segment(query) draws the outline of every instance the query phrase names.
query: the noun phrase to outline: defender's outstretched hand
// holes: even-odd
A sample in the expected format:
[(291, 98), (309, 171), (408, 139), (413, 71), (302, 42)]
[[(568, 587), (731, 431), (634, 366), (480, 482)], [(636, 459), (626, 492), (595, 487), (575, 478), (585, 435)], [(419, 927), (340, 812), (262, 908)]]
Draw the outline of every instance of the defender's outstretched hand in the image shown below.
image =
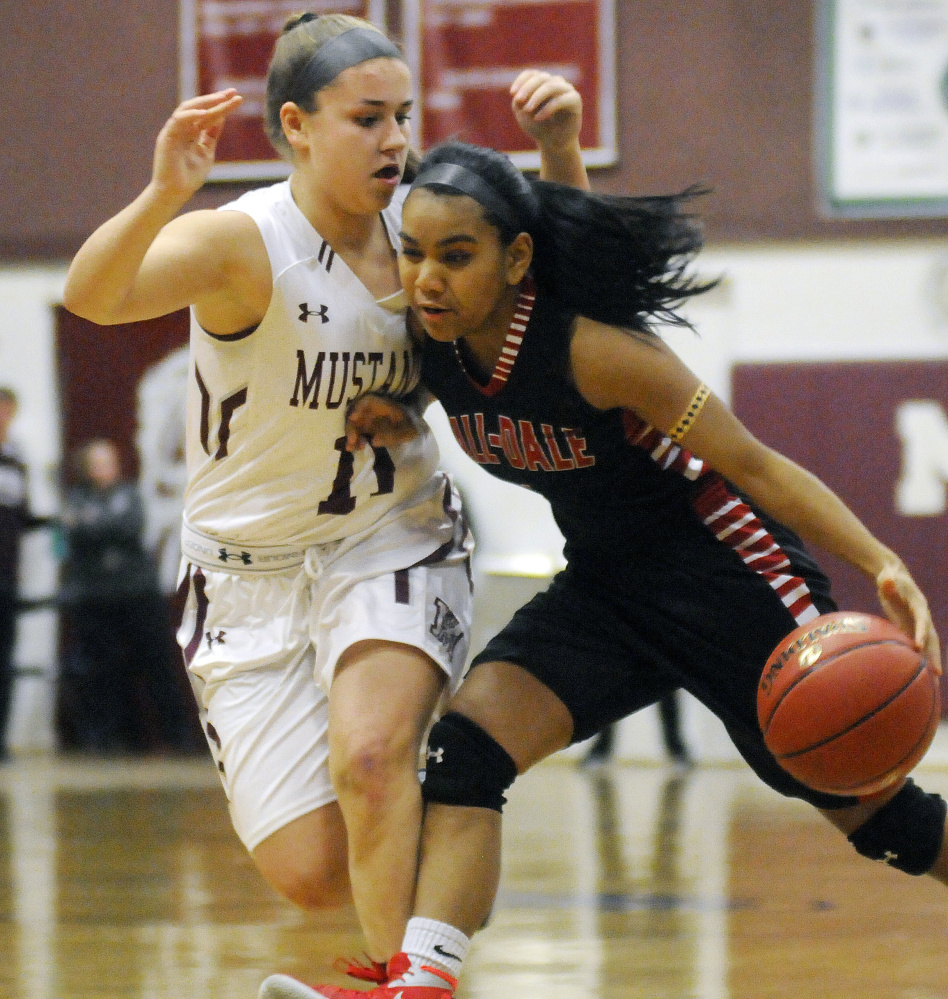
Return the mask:
[(174, 193), (187, 200), (203, 185), (213, 164), (217, 143), (227, 116), (241, 104), (243, 99), (233, 88), (189, 99), (180, 104), (162, 128), (157, 138), (153, 163), (152, 183), (168, 193)]
[(575, 87), (564, 78), (543, 71), (530, 69), (519, 74), (510, 89), (513, 112), (521, 128), (536, 141), (540, 147), (554, 148), (577, 142), (582, 123), (582, 99)]

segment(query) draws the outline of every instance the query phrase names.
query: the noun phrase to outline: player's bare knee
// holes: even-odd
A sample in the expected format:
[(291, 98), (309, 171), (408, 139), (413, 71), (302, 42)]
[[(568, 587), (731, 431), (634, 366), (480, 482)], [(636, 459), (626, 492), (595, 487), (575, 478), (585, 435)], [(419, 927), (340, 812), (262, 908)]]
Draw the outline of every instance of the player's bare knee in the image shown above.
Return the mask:
[(337, 908), (349, 902), (351, 895), (345, 858), (327, 858), (325, 862), (306, 863), (306, 857), (287, 859), (278, 866), (258, 863), (261, 873), (274, 890), (299, 908), (309, 911), (318, 911)]
[(334, 788), (341, 799), (354, 795), (365, 799), (383, 801), (398, 790), (403, 779), (416, 780), (418, 752), (416, 747), (407, 743), (402, 732), (389, 738), (389, 733), (351, 733), (343, 743), (334, 745), (331, 756), (330, 769)]
[(900, 791), (873, 814), (847, 838), (860, 854), (913, 875), (928, 874), (939, 860), (944, 841), (946, 813), (948, 806), (940, 795), (926, 793), (908, 778)]

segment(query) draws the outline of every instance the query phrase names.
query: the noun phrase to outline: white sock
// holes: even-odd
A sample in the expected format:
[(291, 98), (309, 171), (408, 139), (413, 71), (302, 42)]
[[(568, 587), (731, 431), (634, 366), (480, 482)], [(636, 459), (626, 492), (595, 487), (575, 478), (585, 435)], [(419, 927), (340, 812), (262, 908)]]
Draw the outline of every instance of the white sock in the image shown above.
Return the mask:
[(423, 968), (430, 967), (447, 973), (453, 979), (457, 981), (471, 941), (463, 932), (448, 924), (419, 917), (412, 917), (408, 922), (402, 948), (411, 961), (410, 969), (395, 981), (388, 984), (444, 986), (448, 984), (443, 978)]

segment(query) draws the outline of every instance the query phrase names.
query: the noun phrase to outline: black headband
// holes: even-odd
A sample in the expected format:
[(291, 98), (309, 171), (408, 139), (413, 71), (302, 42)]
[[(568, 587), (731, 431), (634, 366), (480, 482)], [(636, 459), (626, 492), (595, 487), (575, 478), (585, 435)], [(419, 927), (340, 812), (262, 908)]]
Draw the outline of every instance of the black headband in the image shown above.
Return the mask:
[(474, 199), (498, 218), (505, 227), (514, 232), (518, 232), (524, 229), (515, 207), (479, 175), (463, 166), (454, 163), (440, 162), (423, 168), (412, 184), (409, 194), (417, 188), (438, 185), (451, 188)]
[(334, 36), (320, 46), (299, 74), (294, 83), (294, 91), (302, 96), (303, 100), (329, 84), (346, 69), (372, 59), (382, 57), (403, 60), (403, 55), (396, 45), (380, 32), (369, 28), (356, 27)]

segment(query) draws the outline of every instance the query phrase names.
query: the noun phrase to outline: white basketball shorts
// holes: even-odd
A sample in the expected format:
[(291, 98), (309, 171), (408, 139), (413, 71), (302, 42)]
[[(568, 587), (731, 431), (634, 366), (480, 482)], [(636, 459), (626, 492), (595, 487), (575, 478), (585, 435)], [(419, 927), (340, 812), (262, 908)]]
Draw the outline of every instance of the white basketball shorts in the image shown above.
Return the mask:
[(226, 793), (234, 829), (249, 851), (285, 824), (336, 799), (328, 771), (328, 694), (339, 657), (351, 644), (368, 639), (388, 640), (422, 649), (447, 674), (452, 692), (458, 686), (468, 655), (472, 598), (467, 562), (439, 563), (376, 575), (348, 574), (338, 568), (314, 573), (309, 557), (303, 566), (276, 573), (223, 572), (183, 562), (181, 579), (188, 592), (178, 633), (200, 709), (202, 723)]

